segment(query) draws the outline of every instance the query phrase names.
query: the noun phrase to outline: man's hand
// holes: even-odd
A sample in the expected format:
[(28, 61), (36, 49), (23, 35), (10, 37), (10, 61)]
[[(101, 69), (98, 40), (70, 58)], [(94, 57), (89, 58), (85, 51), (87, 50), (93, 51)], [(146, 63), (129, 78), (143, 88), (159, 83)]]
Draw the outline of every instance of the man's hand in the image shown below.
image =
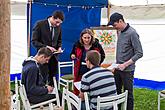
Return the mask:
[(62, 48), (60, 46), (57, 51), (60, 52), (62, 51)]
[(48, 92), (51, 93), (52, 92), (54, 88), (50, 86), (47, 86)]
[(119, 64), (117, 68), (122, 71), (126, 68), (126, 65), (124, 64)]
[(127, 61), (122, 64), (119, 64), (117, 68), (122, 71), (127, 67), (133, 63), (134, 63), (132, 59), (131, 59)]
[(53, 52), (58, 51), (56, 49), (50, 46), (45, 46), (48, 48)]
[(82, 101), (85, 100), (84, 97), (84, 93), (80, 91), (79, 97), (80, 97)]

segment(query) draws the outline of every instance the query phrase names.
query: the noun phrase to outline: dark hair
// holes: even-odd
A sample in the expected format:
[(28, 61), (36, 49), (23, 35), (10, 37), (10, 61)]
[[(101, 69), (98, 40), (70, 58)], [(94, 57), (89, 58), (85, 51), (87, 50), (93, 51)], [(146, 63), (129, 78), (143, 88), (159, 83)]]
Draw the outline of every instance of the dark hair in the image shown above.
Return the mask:
[(43, 47), (39, 49), (37, 53), (38, 57), (40, 55), (44, 55), (46, 57), (50, 57), (54, 54), (53, 53), (50, 49), (46, 47)]
[(90, 30), (92, 29), (85, 28), (85, 30), (84, 28), (80, 34), (80, 40), (79, 40), (82, 45), (84, 44), (84, 43), (82, 39), (83, 35), (87, 33), (87, 35), (88, 33), (91, 37), (90, 45), (94, 43), (95, 41), (94, 35), (92, 31)]
[(87, 52), (86, 55), (87, 60), (89, 60), (89, 61), (92, 65), (97, 66), (100, 64), (101, 56), (99, 52), (95, 50), (91, 50)]
[(60, 18), (59, 19), (63, 21), (64, 21), (64, 13), (62, 11), (56, 10), (58, 11), (54, 11), (52, 15), (54, 19)]
[(110, 20), (107, 25), (112, 25), (116, 22), (119, 22), (120, 18), (124, 23), (124, 19), (122, 14), (115, 12), (117, 13), (113, 13), (110, 17)]

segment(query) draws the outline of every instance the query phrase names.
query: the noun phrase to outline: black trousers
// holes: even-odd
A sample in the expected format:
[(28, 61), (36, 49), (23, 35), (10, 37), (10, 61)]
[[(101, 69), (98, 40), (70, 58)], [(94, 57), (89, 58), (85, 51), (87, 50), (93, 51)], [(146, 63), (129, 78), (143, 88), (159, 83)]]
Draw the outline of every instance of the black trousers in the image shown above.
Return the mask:
[[(53, 77), (57, 75), (58, 69), (58, 63), (57, 56), (52, 56), (49, 61), (48, 64), (46, 64), (40, 65), (40, 71), (43, 77), (43, 79), (46, 85), (47, 83), (51, 86), (54, 86)], [(58, 81), (57, 76), (56, 78), (57, 83)]]
[[(36, 104), (46, 101), (50, 100), (56, 97), (55, 94), (45, 94), (47, 95), (34, 96), (34, 95), (30, 97), (28, 97), (30, 103), (32, 104)], [(59, 94), (60, 104), (62, 101), (62, 93), (59, 91), (58, 90)], [(55, 103), (56, 105), (56, 102)]]
[[(128, 95), (127, 106), (127, 110), (132, 110), (134, 109), (134, 105), (133, 90), (133, 85), (134, 75), (134, 71), (128, 72), (117, 70), (115, 70), (114, 75), (116, 85), (117, 89), (117, 94), (121, 94), (122, 92), (122, 87), (124, 87), (124, 91), (127, 90), (128, 90)], [(119, 107), (119, 110), (121, 110), (121, 104)]]
[[(49, 73), (48, 71), (49, 75), (49, 79), (48, 77), (49, 82), (50, 83), (48, 84), (53, 86), (54, 82), (53, 84), (53, 77), (57, 75), (58, 73), (58, 61), (57, 57), (59, 57), (55, 55), (51, 57), (48, 64)], [(56, 80), (58, 83), (58, 79), (56, 76)]]

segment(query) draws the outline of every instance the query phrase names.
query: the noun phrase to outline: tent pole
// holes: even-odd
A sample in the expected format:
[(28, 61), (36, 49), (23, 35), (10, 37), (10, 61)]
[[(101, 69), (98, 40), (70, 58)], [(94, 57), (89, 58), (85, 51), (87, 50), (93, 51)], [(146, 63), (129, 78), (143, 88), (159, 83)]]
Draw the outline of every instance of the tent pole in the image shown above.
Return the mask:
[(110, 0), (108, 0), (108, 4), (107, 13), (108, 23), (110, 20), (110, 11), (111, 5)]
[(28, 13), (28, 24), (27, 37), (27, 53), (29, 57), (30, 55), (30, 32), (31, 22), (30, 24), (31, 20), (31, 16), (32, 6), (32, 0), (28, 0), (29, 7), (28, 10), (29, 10)]

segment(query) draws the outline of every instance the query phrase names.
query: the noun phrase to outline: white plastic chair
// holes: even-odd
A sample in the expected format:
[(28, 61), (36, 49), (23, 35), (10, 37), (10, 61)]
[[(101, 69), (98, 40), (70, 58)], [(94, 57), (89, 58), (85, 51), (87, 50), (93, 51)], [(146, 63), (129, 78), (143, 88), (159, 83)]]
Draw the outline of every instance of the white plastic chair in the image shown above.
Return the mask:
[[(73, 93), (71, 92), (67, 89), (63, 88), (62, 103), (63, 110), (65, 110), (65, 102), (67, 102), (68, 110), (72, 110), (72, 104), (77, 110), (81, 110), (81, 99)], [(90, 110), (89, 105), (89, 101), (87, 92), (84, 92), (85, 102), (85, 104), (86, 110)]]
[[(15, 79), (15, 93), (11, 98), (11, 110), (20, 110), (20, 103), (18, 91), (18, 80), (16, 76)], [(15, 94), (15, 99), (13, 98), (14, 96)], [(15, 100), (15, 101), (14, 102), (14, 100)]]
[(124, 93), (117, 95), (113, 96), (103, 97), (98, 96), (97, 101), (97, 110), (100, 110), (101, 108), (108, 107), (113, 107), (113, 110), (118, 110), (118, 104), (124, 103), (123, 104), (123, 110), (126, 110), (127, 108), (127, 97), (128, 93), (127, 89)]
[[(63, 92), (62, 101), (62, 105), (64, 108), (65, 104), (65, 100), (67, 103), (68, 110), (72, 110), (73, 105), (76, 109), (77, 110), (81, 110), (81, 99), (73, 93), (71, 92), (67, 89), (63, 88)], [(65, 110), (65, 108), (63, 109)]]
[(160, 101), (164, 99), (165, 99), (165, 90), (161, 91), (158, 93), (158, 110), (160, 110)]
[[(58, 62), (58, 67), (59, 81), (58, 86), (60, 90), (60, 85), (62, 85), (68, 89), (70, 88), (69, 85), (71, 82), (72, 86), (72, 91), (73, 89), (73, 85), (74, 71), (74, 61), (70, 61), (66, 62)], [(71, 71), (64, 74), (62, 71), (62, 69), (65, 69), (63, 68), (71, 69)]]
[(89, 101), (88, 94), (89, 93), (85, 92), (84, 93), (85, 104), (86, 110), (90, 110)]
[(55, 91), (56, 98), (46, 101), (42, 102), (37, 104), (31, 105), (27, 97), (24, 85), (20, 85), (19, 90), (20, 95), (23, 105), (24, 109), (27, 110), (31, 110), (35, 108), (41, 107), (41, 106), (49, 104), (49, 110), (53, 110), (53, 103), (52, 102), (56, 101), (57, 102), (57, 106), (60, 106), (59, 96), (58, 93), (57, 84), (55, 78), (53, 78), (54, 82), (54, 86), (56, 93)]

